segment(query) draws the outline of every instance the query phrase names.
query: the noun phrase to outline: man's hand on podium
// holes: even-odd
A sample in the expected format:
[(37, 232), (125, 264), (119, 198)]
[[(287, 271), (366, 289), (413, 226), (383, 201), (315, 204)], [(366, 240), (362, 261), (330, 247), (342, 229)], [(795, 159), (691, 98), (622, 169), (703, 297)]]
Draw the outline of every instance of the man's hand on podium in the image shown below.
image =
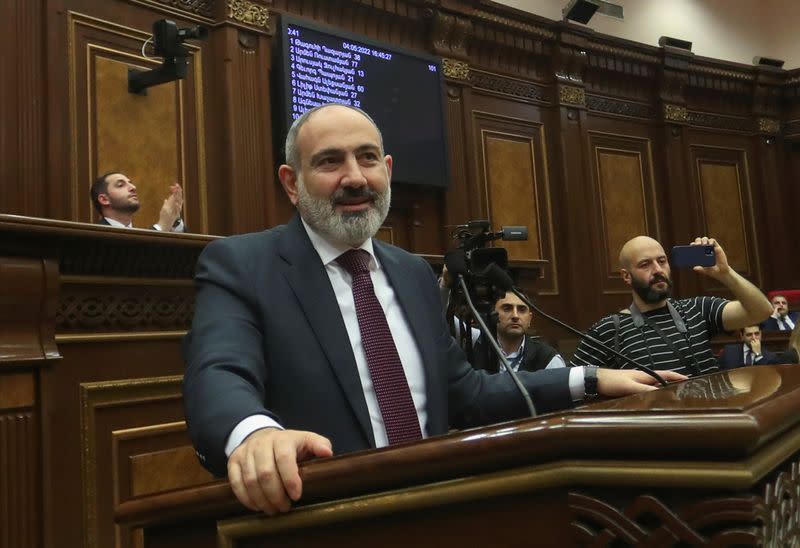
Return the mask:
[(270, 428), (263, 428), (252, 433), (233, 451), (228, 460), (228, 478), (235, 495), (243, 505), (253, 510), (260, 510), (269, 515), (290, 511), (292, 501), (298, 501), (302, 494), (302, 481), (299, 475), (297, 463), (316, 457), (329, 457), (333, 455), (331, 442), (327, 438), (311, 432)]
[[(658, 381), (649, 375), (639, 370), (619, 370), (603, 368), (599, 368), (597, 372), (597, 380), (598, 392), (601, 396), (616, 397), (654, 390), (660, 387)], [(671, 382), (687, 380), (687, 376), (668, 370), (658, 370), (659, 375), (667, 382)]]

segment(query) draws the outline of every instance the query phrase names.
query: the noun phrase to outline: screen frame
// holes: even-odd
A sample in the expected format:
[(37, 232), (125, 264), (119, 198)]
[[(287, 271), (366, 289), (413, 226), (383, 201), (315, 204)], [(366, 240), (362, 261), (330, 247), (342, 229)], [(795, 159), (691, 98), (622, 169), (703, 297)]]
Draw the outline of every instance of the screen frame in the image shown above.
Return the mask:
[[(443, 58), (432, 54), (413, 50), (387, 42), (383, 42), (372, 38), (293, 15), (280, 14), (276, 27), (278, 36), (273, 52), (272, 82), (273, 96), (279, 99), (279, 108), (277, 113), (273, 102), (273, 134), (280, 137), (275, 140), (276, 158), (285, 163), (284, 139), (293, 122), (290, 103), (291, 99), (288, 82), (291, 69), (288, 53), (288, 38), (287, 27), (293, 25), (338, 38), (366, 45), (419, 60), (423, 62), (436, 65), (439, 91), (439, 122), (441, 129), (441, 139), (443, 166), (443, 179), (442, 183), (426, 183), (392, 180), (392, 185), (396, 183), (408, 187), (417, 187), (449, 190), (451, 173), (447, 109), (446, 84), (442, 68)], [(385, 153), (392, 154), (391, 148), (386, 148)], [(376, 120), (382, 132), (386, 129), (380, 126), (380, 122)]]

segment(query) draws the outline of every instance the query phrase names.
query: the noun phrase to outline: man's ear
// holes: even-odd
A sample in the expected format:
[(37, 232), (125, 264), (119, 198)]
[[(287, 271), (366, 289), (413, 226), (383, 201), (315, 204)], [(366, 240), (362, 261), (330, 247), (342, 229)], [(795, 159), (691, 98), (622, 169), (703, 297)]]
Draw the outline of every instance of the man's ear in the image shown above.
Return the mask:
[(621, 267), (620, 271), (621, 277), (626, 284), (630, 285), (631, 283), (631, 275), (629, 271)]
[(298, 200), (297, 183), (297, 175), (294, 169), (288, 165), (284, 164), (279, 167), (278, 174), (281, 183), (292, 204), (295, 206)]
[(385, 155), (384, 160), (384, 161), (387, 171), (388, 180), (391, 181), (392, 170), (393, 162), (393, 158), (389, 155)]
[(110, 204), (110, 199), (107, 194), (101, 193), (100, 193), (97, 198), (98, 203), (102, 206), (109, 206)]

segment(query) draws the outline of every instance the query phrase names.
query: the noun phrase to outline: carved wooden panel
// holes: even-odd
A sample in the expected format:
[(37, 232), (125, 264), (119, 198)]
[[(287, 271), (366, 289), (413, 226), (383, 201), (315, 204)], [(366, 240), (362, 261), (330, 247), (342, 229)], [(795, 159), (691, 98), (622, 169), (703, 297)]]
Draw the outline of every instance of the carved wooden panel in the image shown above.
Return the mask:
[(135, 428), (116, 430), (112, 432), (114, 471), (114, 503), (118, 504), (133, 497), (163, 492), (179, 488), (195, 486), (215, 481), (213, 476), (200, 465), (187, 433), (185, 422), (180, 421), (175, 423), (155, 424)]
[(623, 504), (613, 504), (608, 501), (609, 495), (599, 497), (573, 492), (568, 495), (569, 507), (573, 514), (572, 525), (575, 545), (603, 547), (623, 546), (648, 547), (697, 546), (755, 546), (757, 523), (754, 507), (757, 502), (756, 497), (748, 495), (707, 496), (695, 501), (683, 499), (678, 501), (651, 495), (641, 495)]
[(637, 235), (649, 235), (657, 239), (659, 228), (655, 205), (655, 193), (653, 176), (651, 143), (649, 139), (633, 136), (613, 135), (590, 131), (590, 160), (592, 164), (593, 190), (596, 196), (598, 223), (597, 245), (595, 249), (600, 250), (601, 270), (603, 292), (607, 294), (626, 293), (630, 290), (620, 280), (618, 260), (619, 251), (626, 241)]
[(528, 241), (499, 242), (495, 244), (506, 248), (510, 261), (528, 261), (547, 260), (551, 262), (543, 268), (543, 279), (536, 285), (539, 294), (554, 294), (558, 293), (556, 258), (554, 252), (551, 203), (543, 124), (512, 118), (476, 113), (474, 117), (475, 137), (482, 150), (478, 167), (479, 179), (482, 183), (487, 214), (493, 230), (499, 230), (502, 226), (523, 225), (529, 229)]
[(764, 489), (763, 506), (759, 507), (761, 520), (763, 525), (759, 532), (759, 545), (771, 548), (790, 546), (797, 546), (800, 535), (800, 462), (794, 460), (787, 469), (781, 472), (771, 481), (765, 484)]
[[(115, 538), (122, 539), (117, 546), (129, 547), (130, 531), (119, 529), (113, 522), (114, 501), (121, 491), (119, 483), (119, 463), (113, 459), (116, 432), (183, 421), (183, 411), (181, 393), (182, 377), (178, 376), (161, 377), (80, 383), (81, 468), (85, 497), (83, 513), (84, 543), (86, 547), (115, 546)], [(156, 442), (156, 447), (167, 450), (170, 446)], [(185, 436), (181, 436), (179, 446), (187, 445)], [(152, 481), (143, 479), (140, 474), (140, 481), (153, 485)], [(130, 489), (126, 488), (122, 493), (129, 493)]]
[(171, 287), (158, 287), (154, 285), (138, 284), (88, 284), (84, 285), (72, 284), (66, 286), (59, 302), (56, 318), (56, 324), (59, 335), (74, 333), (145, 332), (176, 330), (185, 330), (189, 328), (194, 310), (194, 292), (190, 282), (176, 283)]
[(753, 279), (760, 284), (756, 241), (758, 241), (754, 222), (747, 164), (747, 155), (744, 150), (701, 146), (692, 146), (691, 151), (700, 204), (700, 211), (704, 233), (717, 238), (725, 250), (729, 262), (737, 272)]
[(149, 70), (159, 65), (159, 60), (142, 57), (141, 48), (151, 33), (71, 12), (68, 22), (72, 48), (70, 52), (70, 97), (72, 156), (70, 206), (71, 220), (90, 221), (96, 218), (89, 196), (90, 183), (100, 174), (117, 169), (129, 176), (137, 187), (142, 207), (134, 219), (134, 226), (148, 227), (158, 221), (158, 213), (169, 192), (169, 185), (177, 182), (183, 186), (185, 199), (184, 218), (190, 230), (207, 231), (205, 160), (203, 148), (204, 129), (202, 102), (202, 51), (196, 46), (186, 43), (192, 53), (187, 79), (150, 87), (143, 96), (128, 92), (128, 69)]
[(54, 325), (55, 309), (58, 292), (58, 273), (55, 261), (41, 259), (0, 256), (0, 285), (3, 289), (3, 297), (0, 301), (0, 361), (33, 360), (60, 357), (54, 338)]
[(28, 411), (0, 415), (0, 547), (35, 547), (41, 545), (40, 500), (40, 476), (38, 446), (38, 422), (33, 412)]

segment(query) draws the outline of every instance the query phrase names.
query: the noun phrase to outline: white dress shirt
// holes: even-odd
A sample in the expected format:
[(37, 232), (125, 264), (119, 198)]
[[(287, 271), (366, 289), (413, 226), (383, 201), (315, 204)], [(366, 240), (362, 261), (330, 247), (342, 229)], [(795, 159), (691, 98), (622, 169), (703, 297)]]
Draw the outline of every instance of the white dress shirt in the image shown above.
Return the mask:
[(788, 314), (782, 317), (779, 314), (775, 313), (771, 317), (775, 318), (780, 331), (792, 331), (795, 327), (794, 323), (791, 319)]
[[(121, 228), (134, 228), (132, 223), (126, 225), (120, 222), (110, 218), (104, 217), (105, 221), (109, 223), (110, 226)], [(178, 219), (178, 224), (173, 228), (171, 232), (180, 233), (185, 232), (185, 225), (182, 219)], [(159, 224), (154, 224), (153, 228), (158, 231), (163, 231)]]
[(107, 223), (111, 226), (119, 228), (133, 228), (132, 223), (130, 223), (126, 225), (116, 220), (111, 218), (103, 217)]

